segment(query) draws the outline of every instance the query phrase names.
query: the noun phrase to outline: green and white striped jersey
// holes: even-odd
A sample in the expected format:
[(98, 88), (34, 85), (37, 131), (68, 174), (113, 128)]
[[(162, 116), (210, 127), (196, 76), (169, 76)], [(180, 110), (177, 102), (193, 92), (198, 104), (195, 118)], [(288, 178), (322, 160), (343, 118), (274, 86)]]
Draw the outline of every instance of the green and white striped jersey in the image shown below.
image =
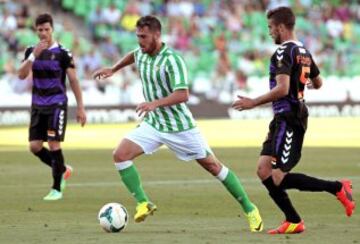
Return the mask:
[[(163, 46), (158, 54), (151, 56), (148, 54), (142, 52), (140, 48), (134, 50), (135, 63), (141, 78), (143, 87), (143, 93), (146, 101), (149, 102), (166, 97), (176, 90), (181, 89), (188, 89), (188, 82), (187, 69), (183, 59), (163, 43)], [(179, 132), (191, 129), (195, 127), (195, 122), (189, 109), (185, 103), (181, 103), (170, 106), (159, 107), (153, 111), (149, 112), (144, 119), (145, 121), (159, 131), (164, 132)]]

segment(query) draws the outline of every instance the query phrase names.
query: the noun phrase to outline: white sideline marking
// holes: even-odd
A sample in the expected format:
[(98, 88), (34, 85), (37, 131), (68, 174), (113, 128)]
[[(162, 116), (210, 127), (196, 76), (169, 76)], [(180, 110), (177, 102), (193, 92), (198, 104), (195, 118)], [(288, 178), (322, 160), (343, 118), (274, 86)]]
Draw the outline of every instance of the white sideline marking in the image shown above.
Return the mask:
[[(174, 180), (152, 181), (143, 181), (143, 185), (148, 186), (171, 186), (175, 185), (180, 186), (196, 185), (217, 184), (221, 183), (215, 179), (200, 179), (198, 180)], [(77, 183), (68, 183), (67, 186), (72, 187), (99, 187), (118, 186), (122, 184), (120, 178), (119, 181), (105, 182), (97, 181), (93, 182)], [(360, 176), (343, 176), (341, 177), (337, 176), (336, 178), (332, 177), (324, 177), (318, 176), (322, 179), (330, 180), (347, 179), (354, 181), (360, 181)], [(260, 180), (256, 178), (240, 178), (240, 181), (243, 182), (258, 183), (260, 187), (261, 183)], [(30, 184), (25, 187), (33, 188), (48, 187), (50, 184)], [(0, 188), (15, 187), (22, 187), (19, 185), (6, 185), (2, 184), (4, 185), (0, 185)]]

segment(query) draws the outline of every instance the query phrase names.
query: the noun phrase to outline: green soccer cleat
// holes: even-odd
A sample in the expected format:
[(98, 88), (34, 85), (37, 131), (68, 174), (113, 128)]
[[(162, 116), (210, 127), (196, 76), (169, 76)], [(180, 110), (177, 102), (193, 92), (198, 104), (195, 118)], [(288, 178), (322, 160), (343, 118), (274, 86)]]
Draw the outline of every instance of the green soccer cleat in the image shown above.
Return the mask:
[(43, 198), (43, 200), (48, 201), (54, 201), (62, 199), (62, 194), (61, 192), (56, 190), (57, 189), (51, 189), (49, 193)]
[(254, 204), (254, 210), (253, 210), (247, 214), (247, 216), (251, 232), (261, 232), (263, 229), (263, 222), (258, 209)]
[(152, 215), (154, 211), (158, 210), (157, 209), (156, 205), (150, 202), (141, 202), (143, 203), (139, 203), (136, 208), (136, 213), (134, 217), (135, 222), (141, 222), (145, 220), (147, 216), (151, 214)]

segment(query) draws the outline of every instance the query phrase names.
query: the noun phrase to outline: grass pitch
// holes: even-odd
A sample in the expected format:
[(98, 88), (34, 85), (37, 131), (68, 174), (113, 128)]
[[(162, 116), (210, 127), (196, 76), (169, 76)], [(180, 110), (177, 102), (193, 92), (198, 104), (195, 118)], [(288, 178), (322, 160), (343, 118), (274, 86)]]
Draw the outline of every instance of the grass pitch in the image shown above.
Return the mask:
[[(294, 204), (304, 219), (307, 229), (302, 235), (292, 235), (270, 236), (264, 233), (249, 233), (247, 220), (238, 205), (220, 183), (203, 170), (194, 162), (184, 163), (176, 159), (171, 151), (161, 150), (151, 156), (143, 156), (136, 160), (136, 164), (142, 176), (145, 189), (150, 197), (158, 206), (158, 211), (143, 223), (137, 224), (132, 219), (134, 213), (135, 203), (126, 190), (112, 164), (112, 149), (125, 131), (134, 126), (134, 124), (117, 126), (90, 126), (79, 131), (76, 126), (69, 126), (64, 152), (66, 160), (75, 168), (74, 176), (70, 180), (62, 201), (54, 202), (45, 202), (41, 199), (48, 191), (51, 184), (50, 170), (27, 151), (26, 140), (27, 135), (25, 127), (0, 129), (0, 243), (162, 243), (331, 243), (360, 243), (360, 216), (357, 212), (350, 218), (345, 216), (344, 210), (336, 198), (325, 193), (308, 193), (289, 191)], [(256, 177), (255, 173), (259, 147), (244, 147), (247, 139), (256, 141), (259, 146), (266, 132), (266, 121), (256, 130), (252, 131), (251, 123), (238, 121), (232, 126), (240, 128), (232, 135), (224, 131), (222, 138), (208, 128), (230, 128), (226, 121), (220, 125), (215, 122), (200, 122), (199, 126), (209, 141), (218, 157), (238, 174), (252, 200), (258, 205), (265, 223), (265, 229), (278, 226), (283, 218)], [(360, 199), (360, 150), (356, 140), (359, 136), (358, 130), (353, 130), (353, 134), (342, 136), (356, 138), (352, 145), (339, 143), (330, 147), (325, 147), (330, 140), (326, 140), (331, 134), (316, 134), (317, 130), (313, 130), (313, 137), (308, 133), (302, 160), (293, 172), (304, 172), (310, 175), (334, 179), (346, 177), (353, 180), (355, 199)], [(122, 233), (110, 234), (103, 232), (98, 224), (97, 213), (101, 206), (109, 202), (120, 202), (128, 209), (131, 219), (126, 229)], [(96, 135), (91, 141), (88, 137), (77, 138), (76, 133)], [(244, 144), (227, 145), (228, 141), (236, 141), (237, 136)], [(333, 128), (330, 123), (324, 123), (322, 131), (327, 132), (326, 128)], [(318, 142), (323, 147), (312, 147)], [(14, 137), (4, 137), (9, 133)], [(344, 130), (351, 130), (348, 125)]]

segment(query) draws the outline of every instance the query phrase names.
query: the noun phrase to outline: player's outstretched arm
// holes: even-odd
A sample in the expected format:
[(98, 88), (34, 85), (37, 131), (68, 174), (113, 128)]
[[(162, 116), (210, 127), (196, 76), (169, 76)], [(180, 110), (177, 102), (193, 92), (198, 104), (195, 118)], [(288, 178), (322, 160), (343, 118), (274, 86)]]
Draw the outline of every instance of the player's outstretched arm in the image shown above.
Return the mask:
[(105, 79), (111, 76), (116, 72), (124, 67), (125, 67), (134, 63), (135, 61), (134, 53), (132, 52), (131, 52), (121, 59), (115, 64), (112, 67), (102, 68), (94, 72), (93, 77), (95, 79)]
[(289, 76), (284, 74), (281, 74), (276, 76), (276, 80), (277, 82), (276, 86), (267, 93), (254, 99), (249, 98), (241, 96), (238, 96), (239, 99), (235, 101), (232, 105), (232, 109), (233, 108), (240, 111), (254, 108), (254, 107), (270, 102), (275, 101), (287, 95), (289, 91), (290, 82), (290, 78)]
[(77, 103), (77, 109), (76, 116), (77, 122), (78, 122), (82, 125), (80, 126), (84, 126), (86, 122), (86, 115), (83, 103), (82, 94), (80, 87), (79, 82), (76, 76), (76, 69), (74, 68), (68, 68), (66, 71), (69, 79), (71, 88), (75, 96)]

